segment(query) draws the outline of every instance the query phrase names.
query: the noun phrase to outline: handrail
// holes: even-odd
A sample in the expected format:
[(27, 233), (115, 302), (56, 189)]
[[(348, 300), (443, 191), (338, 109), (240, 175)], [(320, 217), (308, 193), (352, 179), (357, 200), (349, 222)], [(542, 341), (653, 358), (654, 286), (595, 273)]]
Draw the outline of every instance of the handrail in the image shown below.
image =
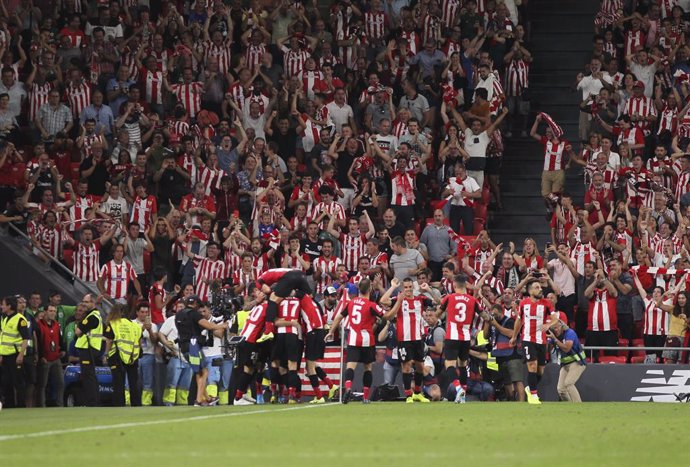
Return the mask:
[[(63, 271), (73, 278), (73, 280), (81, 284), (86, 290), (90, 290), (91, 292), (100, 296), (100, 292), (98, 290), (94, 290), (90, 285), (78, 277), (57, 258), (52, 255), (41, 246), (35, 246), (30, 237), (11, 222), (10, 222), (5, 225), (7, 225), (20, 236), (24, 238), (32, 247), (37, 249), (43, 253), (46, 257), (50, 258), (53, 264), (55, 264)], [(110, 300), (103, 298), (101, 299), (111, 306), (114, 304)]]

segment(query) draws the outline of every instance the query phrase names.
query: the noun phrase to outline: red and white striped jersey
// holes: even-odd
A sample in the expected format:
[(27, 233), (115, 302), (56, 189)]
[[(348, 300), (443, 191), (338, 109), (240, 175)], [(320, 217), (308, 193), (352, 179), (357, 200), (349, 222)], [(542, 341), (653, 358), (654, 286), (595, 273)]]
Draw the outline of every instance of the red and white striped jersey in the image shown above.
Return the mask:
[(85, 196), (76, 196), (75, 202), (69, 209), (68, 213), (70, 221), (69, 228), (70, 233), (80, 229), (85, 222), (86, 210), (94, 206), (96, 200), (94, 196), (88, 194)]
[(58, 225), (57, 227), (49, 228), (43, 225), (39, 225), (35, 234), (38, 242), (45, 251), (52, 256), (59, 259), (62, 258), (63, 247), (65, 239), (65, 235)]
[(401, 300), (401, 304), (396, 315), (397, 320), (396, 324), (397, 332), (397, 338), (398, 342), (420, 341), (423, 336), (423, 320), (422, 316), (424, 300), (424, 297), (406, 298), (399, 294), (398, 300)]
[(672, 135), (676, 134), (678, 122), (677, 118), (678, 112), (678, 107), (665, 104), (659, 115), (657, 135), (661, 134), (662, 131), (669, 131)]
[[(300, 304), (300, 300), (296, 298), (286, 298), (279, 304), (277, 317), (284, 320), (291, 321), (299, 321), (301, 309)], [(285, 326), (276, 326), (276, 330), (278, 334), (292, 334), (301, 335), (301, 327)]]
[[(631, 96), (626, 103), (624, 114), (625, 113), (631, 116), (636, 115), (645, 117), (652, 116), (657, 116), (657, 111), (652, 99), (644, 96), (639, 97)], [(633, 126), (642, 130), (645, 136), (649, 135), (652, 126), (651, 122), (639, 120), (639, 121), (632, 122)]]
[(371, 11), (367, 11), (364, 15), (364, 20), (365, 32), (370, 41), (377, 41), (384, 38), (387, 22), (386, 14), (382, 11), (377, 12)]
[(299, 76), (304, 68), (304, 64), (309, 57), (311, 57), (311, 53), (307, 50), (302, 50), (294, 51), (291, 49), (284, 46), (283, 48), (284, 56), (283, 62), (284, 66), (284, 71), (288, 79), (294, 76)]
[(349, 69), (355, 70), (358, 57), (358, 53), (361, 46), (366, 44), (366, 37), (362, 31), (352, 31), (350, 26), (347, 26), (345, 30), (336, 34), (336, 40), (340, 41), (345, 40), (354, 39), (354, 43), (350, 45), (339, 47), (339, 54), (341, 62)]
[(267, 303), (262, 303), (262, 304), (255, 306), (250, 312), (240, 333), (240, 336), (244, 337), (247, 343), (256, 343), (256, 340), (260, 337), (263, 332), (266, 315)]
[(570, 145), (566, 140), (562, 140), (557, 144), (543, 136), (541, 141), (545, 151), (544, 158), (545, 156), (543, 170), (546, 171), (554, 171), (563, 170), (563, 157), (565, 148)]
[(246, 65), (254, 75), (254, 72), (260, 68), (262, 61), (263, 56), (267, 51), (266, 47), (262, 42), (258, 45), (254, 45), (250, 43), (246, 48), (245, 55)]
[(452, 279), (449, 279), (445, 277), (442, 277), (440, 282), (441, 292), (441, 293), (445, 295), (454, 293), (454, 283)]
[(359, 234), (355, 236), (351, 235), (348, 233), (341, 233), (339, 238), (341, 245), (341, 255), (342, 261), (348, 271), (352, 272), (356, 270), (360, 258), (366, 254), (366, 249), (367, 239), (365, 234)]
[(324, 315), (321, 314), (320, 309), (316, 306), (312, 307), (301, 307), (301, 320), (303, 324), (304, 331), (308, 333), (316, 329), (324, 329)]
[(227, 92), (230, 96), (230, 97), (240, 109), (243, 109), (245, 104), (245, 100), (247, 97), (246, 93), (248, 92), (250, 95), (253, 88), (251, 85), (246, 91), (241, 82), (235, 81), (229, 88)]
[(224, 261), (222, 259), (212, 260), (209, 258), (195, 255), (194, 259), (195, 273), (195, 284), (196, 294), (202, 302), (209, 299), (210, 286), (212, 281), (218, 279), (225, 279), (228, 275)]
[(521, 335), (523, 342), (530, 342), (538, 344), (546, 344), (546, 339), (545, 332), (542, 331), (542, 326), (549, 322), (553, 307), (552, 303), (546, 299), (541, 299), (534, 301), (530, 298), (526, 298), (520, 301), (518, 315), (521, 319), (522, 323), (522, 330)]
[(321, 276), (316, 285), (316, 294), (323, 294), (326, 288), (332, 284), (333, 280), (330, 274), (335, 274), (337, 267), (342, 264), (342, 259), (332, 256), (329, 258), (325, 258), (324, 256), (320, 256), (313, 261), (313, 266), (314, 270), (321, 270)]
[(657, 304), (650, 296), (644, 297), (645, 310), (643, 335), (665, 336), (669, 328), (670, 315), (660, 307)]
[[(319, 216), (321, 212), (327, 212), (331, 215), (334, 216), (336, 220), (342, 220), (346, 219), (345, 211), (342, 205), (335, 201), (332, 201), (329, 205), (323, 202), (319, 202), (314, 208), (312, 215), (312, 219)], [(323, 230), (325, 228), (326, 222), (322, 221), (319, 228)]]
[(158, 70), (162, 72), (168, 71), (168, 63), (173, 54), (172, 50), (164, 49), (159, 52), (156, 51), (151, 48), (147, 50), (147, 56), (153, 56), (156, 60), (156, 65)]
[(630, 30), (625, 33), (624, 53), (624, 57), (626, 57), (636, 53), (638, 47), (644, 46), (646, 39), (645, 33), (641, 30), (635, 31)]
[(270, 267), (270, 260), (268, 257), (267, 253), (263, 253), (259, 255), (253, 255), (253, 265), (256, 275), (258, 276), (268, 271)]
[[(288, 268), (300, 270), (305, 273), (309, 269), (305, 269), (298, 259), (287, 253), (285, 257), (287, 259), (287, 263), (286, 267)], [(311, 257), (305, 253), (301, 253), (301, 258), (308, 263), (311, 262)]]
[(664, 173), (664, 169), (667, 168), (672, 169), (673, 162), (670, 157), (666, 156), (664, 159), (660, 160), (657, 157), (653, 157), (647, 161), (646, 167), (648, 171), (655, 174), (659, 174), (663, 176), (663, 184), (665, 188), (672, 189), (673, 187), (674, 178), (672, 175), (668, 175)]
[(137, 275), (130, 263), (123, 261), (118, 265), (115, 260), (111, 260), (102, 267), (100, 271), (100, 278), (102, 279), (105, 293), (114, 299), (123, 299), (127, 297), (128, 286), (129, 282), (137, 279)]
[(400, 120), (396, 120), (393, 125), (393, 127), (391, 131), (391, 134), (395, 136), (399, 139), (403, 136), (409, 134), (408, 126), (407, 123)]
[(641, 206), (645, 205), (645, 200), (648, 196), (653, 195), (650, 186), (651, 175), (643, 166), (639, 172), (630, 167), (627, 167), (620, 170), (621, 177), (627, 174), (628, 176), (628, 180), (626, 186), (626, 192), (629, 199), (631, 207), (638, 208)]
[(391, 54), (392, 62), (392, 72), (394, 76), (394, 81), (397, 83), (401, 82), (404, 76), (406, 76), (410, 68), (410, 63), (415, 55), (412, 51), (408, 49), (406, 54), (402, 54), (399, 49), (394, 49)]
[(200, 82), (194, 82), (187, 84), (174, 84), (171, 86), (173, 94), (175, 95), (177, 99), (187, 111), (190, 118), (194, 118), (201, 109), (201, 96), (204, 92), (203, 84)]
[(441, 18), (437, 16), (429, 14), (426, 14), (422, 22), (423, 39), (423, 43), (425, 44), (432, 40), (438, 44), (442, 37), (442, 30), (443, 22)]
[[(203, 208), (210, 212), (215, 214), (216, 210), (215, 203), (215, 197), (207, 195), (202, 199), (199, 199), (192, 194), (188, 194), (183, 197), (180, 204), (180, 212), (187, 213), (190, 209), (197, 208)], [(206, 216), (196, 213), (194, 214), (190, 214), (192, 225), (196, 224), (200, 225), (202, 220)]]
[(490, 258), (492, 251), (489, 247), (485, 250), (480, 247), (472, 250), (468, 255), (471, 261), (470, 266), (476, 271), (480, 271), (483, 263)]
[[(232, 275), (233, 281), (233, 285), (237, 286), (240, 285), (244, 285), (243, 295), (246, 296), (248, 295), (247, 290), (249, 284), (254, 283), (256, 279), (256, 275), (254, 269), (252, 269), (249, 271), (245, 271), (242, 269), (236, 269)], [(232, 269), (226, 261), (226, 267), (228, 271), (231, 271)]]
[(681, 196), (690, 191), (688, 188), (688, 183), (690, 183), (690, 172), (683, 171), (678, 174), (675, 190), (674, 194), (676, 199), (679, 200)]
[(213, 191), (220, 189), (220, 181), (222, 177), (226, 175), (225, 171), (219, 168), (215, 169), (209, 168), (208, 166), (204, 166), (199, 169), (195, 169), (192, 174), (192, 178), (191, 185), (193, 186), (198, 182), (204, 183), (205, 191), (205, 195), (208, 196), (212, 195)]
[(596, 249), (595, 244), (591, 241), (587, 243), (577, 242), (572, 249), (570, 258), (574, 265), (579, 275), (584, 275), (584, 268), (586, 263), (594, 260), (594, 256), (593, 254)]
[(167, 126), (170, 133), (174, 133), (178, 135), (185, 135), (190, 131), (190, 126), (188, 122), (175, 120), (167, 120)]
[(319, 88), (324, 77), (321, 72), (316, 70), (310, 71), (303, 69), (301, 75), (302, 77), (303, 89), (308, 99), (313, 99), (315, 94), (314, 87)]
[(479, 305), (475, 298), (468, 294), (452, 293), (442, 299), (441, 306), (446, 312), (446, 334), (445, 338), (449, 340), (470, 342), (472, 335), (472, 327), (475, 316), (479, 311)]
[(397, 170), (392, 173), (392, 192), (391, 205), (396, 206), (410, 206), (415, 204), (415, 197), (413, 189), (415, 180), (415, 173), (407, 170)]
[(137, 223), (140, 227), (141, 232), (147, 231), (153, 221), (153, 217), (157, 212), (157, 205), (156, 198), (150, 194), (146, 199), (141, 199), (138, 195), (133, 204), (130, 213), (130, 223)]
[(140, 69), (140, 78), (145, 91), (144, 94), (145, 101), (150, 104), (163, 104), (163, 75), (161, 71), (152, 72), (145, 68)]
[(456, 15), (457, 15), (460, 9), (461, 4), (461, 0), (443, 0), (442, 7), (442, 21), (446, 28), (451, 28), (455, 22)]
[(529, 87), (529, 64), (523, 60), (511, 60), (506, 68), (505, 77), (506, 96), (518, 96), (522, 95), (523, 91)]
[(73, 257), (73, 272), (76, 277), (85, 282), (93, 282), (97, 281), (99, 275), (100, 259), (100, 255), (101, 243), (98, 239), (93, 242), (88, 247), (80, 242), (76, 242)]
[(33, 83), (28, 93), (29, 105), (29, 118), (30, 122), (34, 122), (38, 114), (40, 107), (48, 102), (48, 95), (53, 88), (53, 84), (47, 81), (43, 84)]
[(347, 325), (350, 331), (348, 339), (348, 345), (359, 347), (368, 347), (375, 346), (376, 342), (374, 334), (374, 328), (376, 319), (383, 316), (383, 309), (377, 304), (367, 299), (360, 297), (356, 297), (348, 302), (347, 306), (342, 308), (340, 314), (347, 318)]
[(408, 42), (408, 47), (411, 52), (415, 55), (421, 51), (422, 43), (420, 35), (415, 31), (407, 32), (403, 30), (400, 34), (400, 37)]
[(78, 83), (70, 82), (66, 88), (66, 97), (74, 118), (78, 118), (82, 110), (91, 103), (91, 89), (90, 85), (87, 81), (83, 80)]
[(609, 294), (608, 289), (597, 289), (594, 290), (594, 296), (590, 299), (588, 317), (588, 331), (608, 331), (617, 330), (617, 315), (616, 311), (617, 299)]
[(204, 63), (207, 63), (210, 57), (215, 57), (218, 61), (218, 72), (222, 74), (227, 74), (231, 67), (231, 48), (224, 43), (220, 45), (216, 45), (211, 41), (209, 40), (204, 42)]

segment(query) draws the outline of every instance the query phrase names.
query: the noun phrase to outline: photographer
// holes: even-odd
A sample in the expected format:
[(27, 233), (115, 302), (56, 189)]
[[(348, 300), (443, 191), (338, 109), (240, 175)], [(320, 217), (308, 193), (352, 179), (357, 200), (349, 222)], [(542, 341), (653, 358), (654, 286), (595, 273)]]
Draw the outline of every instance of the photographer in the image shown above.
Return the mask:
[(525, 366), (523, 360), (522, 346), (520, 342), (514, 347), (510, 345), (510, 339), (514, 336), (514, 319), (509, 315), (505, 315), (504, 305), (496, 304), (491, 307), (490, 313), (483, 313), (482, 317), (484, 321), (483, 335), (492, 343), (491, 355), (496, 358), (499, 369), (499, 376), (503, 381), (508, 400), (524, 402), (525, 398), (524, 374)]
[(192, 370), (196, 373), (197, 383), (197, 395), (195, 405), (208, 405), (205, 394), (206, 390), (206, 383), (205, 374), (203, 371), (203, 354), (201, 351), (201, 345), (205, 342), (202, 334), (202, 330), (215, 331), (223, 332), (226, 327), (225, 322), (219, 323), (213, 323), (209, 321), (211, 315), (209, 307), (205, 304), (203, 307), (197, 295), (192, 295), (184, 299), (185, 308), (176, 314), (175, 321), (179, 336), (179, 345), (180, 351), (184, 357), (192, 366)]
[(578, 391), (575, 385), (585, 370), (586, 368), (586, 357), (578, 338), (577, 334), (565, 324), (564, 319), (567, 319), (564, 313), (560, 313), (560, 318), (547, 332), (547, 336), (551, 345), (558, 351), (561, 365), (557, 387), (559, 398), (564, 401), (577, 402), (582, 402)]
[[(224, 358), (224, 352), (226, 341), (226, 336), (228, 328), (227, 323), (222, 331), (213, 331), (205, 330), (201, 332), (204, 337), (204, 344), (202, 347), (203, 361), (202, 378), (205, 382), (206, 394), (206, 402), (210, 405), (215, 405), (220, 402), (219, 395), (219, 387), (221, 380), (226, 380), (224, 373), (228, 373), (227, 380), (229, 382), (229, 377), (232, 371), (232, 359), (228, 359)], [(219, 324), (224, 323), (224, 316), (215, 314), (217, 310), (212, 310), (208, 307), (202, 307), (201, 311), (204, 316), (208, 315), (207, 320), (213, 324)], [(204, 395), (198, 384), (197, 403), (200, 399), (200, 395)], [(227, 395), (227, 384), (224, 388)], [(225, 402), (227, 405), (227, 396)]]
[[(166, 379), (166, 384), (163, 397), (163, 403), (166, 406), (183, 405), (188, 405), (189, 395), (189, 388), (191, 384), (192, 374), (190, 365), (180, 351), (179, 346), (179, 336), (175, 322), (175, 313), (162, 324), (158, 333), (159, 341), (164, 347), (164, 362), (167, 358)], [(180, 300), (172, 306), (172, 313), (180, 312), (185, 305)]]

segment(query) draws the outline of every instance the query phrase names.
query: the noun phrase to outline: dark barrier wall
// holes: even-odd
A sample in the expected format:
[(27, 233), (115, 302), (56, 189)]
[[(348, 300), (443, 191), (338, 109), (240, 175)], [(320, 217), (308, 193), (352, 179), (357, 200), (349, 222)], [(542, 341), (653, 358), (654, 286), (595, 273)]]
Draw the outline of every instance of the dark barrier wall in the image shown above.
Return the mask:
[[(588, 364), (586, 370), (576, 385), (583, 401), (637, 401), (676, 402), (675, 394), (690, 392), (690, 366), (686, 365), (601, 364)], [(545, 401), (558, 401), (557, 386), (559, 366), (551, 364), (546, 367), (539, 389), (540, 398)]]

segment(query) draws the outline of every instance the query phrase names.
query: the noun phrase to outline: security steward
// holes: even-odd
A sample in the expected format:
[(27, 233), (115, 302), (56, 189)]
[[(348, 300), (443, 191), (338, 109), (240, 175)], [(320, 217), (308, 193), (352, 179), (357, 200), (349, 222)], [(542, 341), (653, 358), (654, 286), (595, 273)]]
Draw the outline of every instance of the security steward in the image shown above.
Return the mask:
[(30, 334), (27, 320), (17, 309), (17, 298), (13, 296), (3, 298), (1, 307), (2, 315), (0, 322), (0, 357), (2, 394), (4, 398), (4, 405), (8, 408), (25, 406), (25, 381), (23, 364), (29, 342)]
[(111, 371), (113, 380), (113, 406), (126, 406), (125, 385), (125, 377), (129, 383), (130, 402), (132, 406), (142, 406), (142, 395), (138, 380), (139, 376), (138, 367), (138, 362), (141, 352), (140, 341), (142, 334), (142, 329), (139, 325), (124, 317), (127, 311), (126, 305), (115, 304), (107, 318), (106, 328), (104, 334), (106, 341), (105, 351)]
[(103, 324), (100, 312), (95, 306), (95, 302), (91, 294), (86, 294), (83, 299), (86, 309), (91, 310), (77, 325), (75, 329), (76, 342), (75, 346), (77, 351), (81, 369), (82, 386), (84, 402), (86, 406), (98, 406), (99, 402), (99, 390), (95, 367), (102, 349), (103, 335)]

